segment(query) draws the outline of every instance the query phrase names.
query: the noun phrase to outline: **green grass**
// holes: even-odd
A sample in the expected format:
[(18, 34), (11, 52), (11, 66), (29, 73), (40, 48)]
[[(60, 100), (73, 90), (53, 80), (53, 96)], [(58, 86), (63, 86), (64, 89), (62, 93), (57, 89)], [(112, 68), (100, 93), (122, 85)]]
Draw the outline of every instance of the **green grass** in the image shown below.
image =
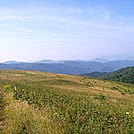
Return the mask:
[(0, 89), (0, 133), (1, 131), (3, 126), (4, 116), (4, 108), (5, 104), (4, 99), (4, 95), (2, 89)]
[[(27, 71), (12, 71), (4, 70), (0, 72), (0, 87), (3, 88), (7, 96), (5, 100), (8, 104), (5, 109), (6, 117), (6, 121), (7, 125), (4, 126), (3, 132), (16, 134), (23, 133), (31, 134), (38, 133), (40, 134), (45, 133), (85, 134), (133, 134), (134, 130), (134, 87), (133, 85), (117, 83), (87, 78), (85, 77), (81, 77), (65, 75)], [(17, 88), (17, 92), (13, 93), (14, 86), (18, 87)], [(8, 126), (10, 126), (6, 132)]]

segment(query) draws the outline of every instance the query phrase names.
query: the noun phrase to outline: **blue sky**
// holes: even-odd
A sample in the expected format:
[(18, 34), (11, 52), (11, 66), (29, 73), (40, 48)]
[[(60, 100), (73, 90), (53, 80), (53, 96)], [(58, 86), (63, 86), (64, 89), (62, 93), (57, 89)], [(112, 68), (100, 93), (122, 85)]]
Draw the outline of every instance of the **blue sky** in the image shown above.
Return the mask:
[(134, 51), (134, 7), (134, 0), (1, 0), (0, 4), (0, 62), (9, 60), (26, 61), (33, 61), (45, 59), (61, 60), (64, 59), (80, 59), (87, 60), (95, 58), (120, 59), (134, 59), (133, 53)]

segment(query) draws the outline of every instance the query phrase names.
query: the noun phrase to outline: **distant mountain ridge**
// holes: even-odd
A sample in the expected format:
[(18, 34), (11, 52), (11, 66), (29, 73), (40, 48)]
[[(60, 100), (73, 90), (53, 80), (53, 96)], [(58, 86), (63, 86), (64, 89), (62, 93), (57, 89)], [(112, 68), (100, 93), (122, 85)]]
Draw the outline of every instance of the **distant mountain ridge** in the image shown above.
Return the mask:
[(46, 59), (47, 60), (43, 60), (34, 62), (35, 63), (44, 63), (48, 64), (59, 63), (64, 63), (66, 61), (63, 60), (57, 61)]
[(66, 74), (79, 75), (94, 72), (112, 72), (125, 67), (134, 66), (134, 61), (130, 60), (123, 60), (111, 61), (103, 63), (92, 61), (82, 61), (74, 60), (57, 61), (47, 60), (44, 60), (40, 61), (32, 63), (19, 62), (11, 61), (10, 63), (10, 61), (2, 63), (0, 63), (0, 69), (15, 69), (28, 70), (32, 70), (46, 72), (51, 72), (55, 73)]
[(101, 63), (105, 63), (110, 62), (110, 60), (98, 58), (91, 60), (92, 61)]
[(105, 63), (110, 61), (110, 60), (98, 58), (90, 60), (56, 60), (58, 61), (47, 59), (43, 60), (34, 62), (35, 63), (46, 63), (50, 64), (55, 63), (62, 63), (70, 61), (83, 62), (94, 62)]
[(17, 64), (21, 62), (13, 61), (5, 61), (7, 62), (3, 62), (3, 64)]

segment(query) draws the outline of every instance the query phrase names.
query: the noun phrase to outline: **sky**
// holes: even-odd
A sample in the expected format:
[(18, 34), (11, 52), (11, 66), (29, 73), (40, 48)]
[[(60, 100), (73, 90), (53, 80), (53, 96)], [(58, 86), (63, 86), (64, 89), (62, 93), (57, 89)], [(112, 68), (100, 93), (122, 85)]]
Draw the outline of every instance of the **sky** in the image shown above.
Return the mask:
[(134, 5), (134, 0), (0, 0), (0, 62), (8, 61), (12, 60), (21, 61), (36, 61), (45, 59), (60, 60), (73, 60), (77, 59), (84, 60), (88, 60), (96, 58), (117, 59), (134, 59)]

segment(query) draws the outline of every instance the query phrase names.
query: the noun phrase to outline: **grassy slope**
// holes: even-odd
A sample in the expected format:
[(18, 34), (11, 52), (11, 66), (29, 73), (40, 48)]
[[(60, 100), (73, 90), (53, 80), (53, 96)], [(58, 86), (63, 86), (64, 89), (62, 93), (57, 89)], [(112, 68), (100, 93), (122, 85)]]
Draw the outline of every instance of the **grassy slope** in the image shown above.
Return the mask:
[[(27, 133), (32, 134), (37, 133), (41, 134), (46, 133), (83, 133), (121, 133), (125, 134), (134, 132), (134, 85), (115, 83), (83, 77), (46, 73), (27, 71), (7, 71), (2, 70), (0, 73), (0, 87), (4, 90), (5, 94), (5, 100), (7, 104), (4, 111), (6, 115), (2, 132), (5, 133)], [(17, 92), (13, 93), (14, 86), (18, 87), (17, 88)]]

